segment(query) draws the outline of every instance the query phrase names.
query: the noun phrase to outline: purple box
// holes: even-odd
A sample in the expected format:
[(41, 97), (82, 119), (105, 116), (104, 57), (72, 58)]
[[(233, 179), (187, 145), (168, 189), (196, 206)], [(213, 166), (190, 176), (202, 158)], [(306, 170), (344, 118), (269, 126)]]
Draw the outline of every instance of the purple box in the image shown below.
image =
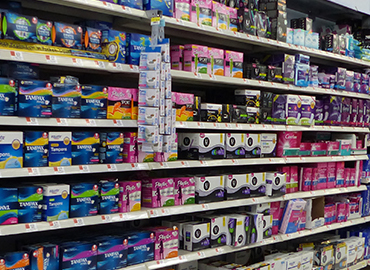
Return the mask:
[(316, 102), (315, 115), (315, 125), (323, 125), (324, 123), (324, 100), (318, 100), (317, 98)]
[(363, 123), (364, 127), (369, 127), (370, 119), (370, 100), (364, 100), (364, 110)]
[(286, 113), (287, 99), (287, 95), (274, 95), (272, 109), (272, 122), (276, 124), (286, 124)]
[(314, 87), (318, 87), (319, 85), (318, 72), (318, 68), (320, 67), (313, 65), (311, 67), (310, 65), (309, 78), (309, 86)]
[(327, 74), (323, 72), (319, 72), (321, 73), (318, 73), (318, 77), (319, 87), (327, 89), (330, 88), (330, 74)]
[(369, 92), (369, 76), (370, 75), (362, 73), (364, 74), (361, 74), (361, 93), (365, 93), (368, 94)]
[(353, 92), (354, 90), (354, 71), (351, 71), (347, 70), (346, 72), (345, 85), (345, 89), (346, 91), (350, 91)]
[(355, 72), (354, 73), (354, 87), (353, 91), (358, 93), (361, 92), (361, 73)]
[(342, 100), (342, 104), (341, 109), (342, 107), (341, 114), (341, 123), (343, 126), (347, 126), (350, 125), (351, 111), (352, 103), (352, 99), (347, 97), (343, 97)]
[(358, 101), (358, 113), (356, 126), (362, 127), (363, 125), (364, 117), (365, 101), (366, 100), (360, 99)]
[(336, 71), (334, 72), (335, 76), (335, 84), (334, 88), (338, 90), (345, 90), (346, 88), (346, 70), (347, 69), (338, 67), (333, 69)]
[(330, 96), (330, 95), (324, 97), (324, 118), (323, 120), (325, 125), (339, 125), (341, 121), (341, 107), (342, 102), (341, 97), (337, 96)]
[(147, 207), (154, 208), (168, 206), (174, 206), (174, 180), (171, 178), (159, 178), (157, 179), (144, 179), (142, 182), (142, 206)]
[(356, 125), (358, 121), (358, 99), (353, 98), (352, 101), (352, 107), (350, 121), (350, 125), (352, 126), (356, 126)]

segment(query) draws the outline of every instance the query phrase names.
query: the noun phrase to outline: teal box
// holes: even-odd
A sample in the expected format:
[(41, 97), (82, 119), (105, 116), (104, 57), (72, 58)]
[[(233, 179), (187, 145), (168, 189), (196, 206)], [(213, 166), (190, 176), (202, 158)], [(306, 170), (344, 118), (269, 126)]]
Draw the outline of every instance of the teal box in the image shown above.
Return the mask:
[(126, 60), (128, 64), (137, 65), (139, 65), (140, 61), (140, 56), (141, 52), (145, 50), (145, 47), (147, 47), (151, 44), (150, 41), (150, 37), (146, 35), (139, 34), (133, 33), (128, 33), (127, 35), (126, 50)]
[(97, 183), (80, 183), (78, 184), (72, 184), (71, 187), (70, 213), (70, 218), (79, 217), (92, 216), (98, 214), (99, 196), (99, 187)]
[(28, 16), (10, 12), (5, 12), (2, 20), (2, 24), (3, 38), (5, 39), (16, 40), (35, 43), (37, 42), (36, 31), (37, 24), (38, 22), (38, 18), (33, 16)]
[(146, 10), (155, 10), (157, 9), (162, 11), (165, 16), (173, 17), (173, 9), (174, 3), (173, 5), (173, 0), (144, 0), (144, 6)]
[(104, 86), (88, 85), (81, 85), (81, 118), (94, 119), (107, 119), (107, 106), (108, 92), (108, 88)]
[(99, 148), (100, 142), (99, 133), (95, 132), (89, 132), (83, 131), (85, 132), (72, 132), (72, 164), (74, 165), (99, 164)]
[(3, 269), (22, 270), (29, 270), (30, 264), (29, 256), (27, 252), (23, 251), (18, 251), (20, 252), (14, 252), (6, 253), (4, 257), (5, 263), (5, 268)]
[(72, 152), (71, 145), (72, 133), (70, 132), (49, 132), (49, 160), (48, 158), (49, 167), (68, 166), (72, 165)]
[(6, 78), (0, 78), (0, 116), (12, 116), (16, 115), (17, 109), (17, 95), (18, 97), (17, 90), (17, 84), (15, 80)]
[(24, 223), (41, 222), (41, 211), (43, 196), (43, 188), (39, 186), (23, 186), (18, 188), (18, 200), (19, 204), (18, 217), (18, 223)]
[(104, 180), (100, 181), (100, 197), (99, 214), (110, 214), (117, 213), (119, 209), (118, 205), (119, 197), (119, 185), (117, 181), (113, 181)]
[(48, 166), (48, 160), (49, 142), (48, 133), (41, 131), (24, 131), (24, 158), (23, 162), (24, 167), (44, 167)]
[(39, 19), (37, 24), (36, 31), (37, 42), (45, 45), (49, 45), (51, 46), (53, 42), (52, 39), (52, 32), (53, 22), (49, 21), (41, 20)]
[(43, 190), (42, 213), (42, 221), (51, 221), (67, 219), (69, 218), (70, 194), (70, 186), (63, 184), (46, 184), (42, 186)]
[(143, 1), (141, 0), (119, 0), (119, 4), (127, 7), (138, 9), (142, 10), (143, 8)]
[(109, 61), (119, 63), (125, 64), (126, 62), (126, 33), (124, 32), (114, 30), (110, 29), (105, 29), (103, 30), (102, 31), (102, 44), (103, 52), (106, 56)]

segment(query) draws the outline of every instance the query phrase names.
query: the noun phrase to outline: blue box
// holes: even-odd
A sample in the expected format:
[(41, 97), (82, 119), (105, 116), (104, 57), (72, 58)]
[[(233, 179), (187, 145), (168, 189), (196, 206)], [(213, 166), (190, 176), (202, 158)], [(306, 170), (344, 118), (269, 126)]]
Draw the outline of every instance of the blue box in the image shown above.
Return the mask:
[(97, 266), (97, 270), (113, 270), (123, 268), (127, 266), (127, 255), (128, 241), (126, 237), (112, 236), (106, 237), (100, 237), (96, 239), (98, 247)]
[(5, 39), (16, 40), (35, 43), (37, 42), (36, 32), (36, 28), (38, 20), (38, 18), (33, 16), (28, 16), (10, 12), (4, 12), (2, 20), (2, 24), (3, 38)]
[(48, 133), (41, 131), (26, 131), (22, 134), (24, 134), (24, 158), (23, 163), (24, 167), (43, 167), (48, 166), (48, 160), (49, 142)]
[(122, 132), (100, 132), (100, 144), (99, 153), (100, 163), (109, 164), (122, 163), (123, 161), (123, 152), (124, 136)]
[(39, 77), (39, 66), (36, 64), (25, 63), (17, 62), (8, 62), (4, 64), (1, 64), (1, 76), (3, 76), (9, 78), (19, 79), (30, 80), (37, 80)]
[(72, 160), (72, 149), (71, 145), (72, 133), (70, 132), (49, 132), (49, 151), (48, 163), (49, 167), (67, 166), (71, 166)]
[(143, 1), (141, 0), (119, 0), (119, 4), (127, 7), (143, 10)]
[(18, 207), (18, 189), (16, 188), (0, 188), (0, 210), (6, 210), (17, 209)]
[(30, 268), (30, 262), (28, 253), (23, 251), (18, 251), (20, 252), (16, 252), (6, 253), (4, 257), (5, 263), (5, 269), (24, 270), (29, 270)]
[(0, 78), (0, 116), (12, 116), (16, 115), (17, 107), (17, 85), (16, 81), (11, 79), (5, 78)]
[(43, 191), (42, 214), (42, 221), (51, 221), (67, 219), (69, 218), (69, 207), (70, 187), (69, 185), (61, 184), (46, 184), (42, 185), (44, 192)]
[(23, 167), (23, 132), (8, 131), (10, 132), (0, 132), (0, 169), (15, 168), (19, 168)]
[(27, 117), (36, 117), (47, 118), (52, 116), (52, 98), (53, 92), (51, 83), (46, 81), (32, 80), (20, 80), (18, 84), (18, 116)]
[(140, 55), (141, 51), (144, 51), (146, 47), (150, 45), (150, 37), (146, 35), (139, 34), (133, 33), (129, 33), (125, 36), (127, 36), (126, 49), (126, 59), (128, 64), (137, 65), (139, 65), (140, 61)]
[[(38, 244), (30, 246), (26, 246), (25, 245), (24, 250), (28, 251), (30, 262), (30, 270), (52, 270), (59, 269), (59, 249), (58, 245), (46, 243), (40, 243), (42, 244)], [(41, 260), (42, 264), (42, 268), (40, 269), (38, 264)]]
[(108, 92), (108, 88), (104, 86), (88, 85), (81, 85), (81, 118), (96, 119), (107, 119), (107, 106)]
[(154, 260), (154, 243), (155, 239), (154, 232), (150, 231), (136, 231), (134, 232), (130, 232), (127, 237), (128, 239), (128, 247), (127, 264), (128, 266), (142, 263)]
[(53, 43), (52, 38), (52, 34), (53, 22), (49, 21), (41, 20), (39, 19), (37, 24), (36, 31), (37, 42), (41, 44), (47, 45), (51, 46)]
[(296, 62), (295, 67), (295, 85), (298, 86), (304, 87), (308, 87), (309, 81), (309, 76), (310, 66), (306, 64), (297, 64)]
[(90, 27), (86, 27), (85, 29), (84, 40), (84, 44), (85, 50), (89, 51), (98, 52), (102, 52), (102, 48), (101, 44), (102, 38), (102, 34), (101, 30)]
[(173, 17), (173, 10), (174, 5), (173, 0), (144, 0), (144, 6), (146, 10), (153, 10), (158, 9), (162, 11), (165, 16)]
[(126, 33), (124, 32), (114, 30), (110, 29), (103, 29), (102, 32), (102, 44), (103, 52), (106, 56), (109, 61), (119, 63), (125, 64), (126, 62)]
[(71, 270), (96, 270), (97, 262), (97, 247), (95, 243), (74, 241), (76, 242), (69, 242), (61, 244), (59, 249), (60, 255), (60, 270), (68, 269)]
[(99, 164), (99, 143), (100, 145), (99, 133), (95, 132), (90, 132), (83, 131), (79, 132), (72, 132), (72, 165)]
[(119, 209), (118, 203), (119, 199), (119, 185), (117, 181), (113, 181), (103, 180), (99, 182), (100, 188), (100, 195), (99, 214), (110, 214), (117, 213)]
[(70, 218), (79, 217), (92, 216), (98, 214), (99, 198), (99, 188), (98, 184), (94, 183), (82, 183), (78, 184), (72, 184), (71, 187), (70, 213)]
[(53, 45), (55, 46), (64, 47), (72, 49), (80, 49), (80, 51), (83, 47), (82, 43), (83, 39), (82, 37), (83, 35), (83, 30), (81, 26), (56, 22), (55, 21), (53, 28), (53, 33), (52, 35), (54, 39), (53, 41)]
[(52, 117), (57, 118), (80, 118), (81, 100), (81, 90), (79, 85), (59, 83), (53, 83), (52, 111)]
[(43, 198), (43, 188), (39, 186), (24, 186), (18, 188), (18, 200), (19, 204), (18, 217), (18, 223), (25, 223), (40, 222), (41, 220), (42, 210), (41, 210)]

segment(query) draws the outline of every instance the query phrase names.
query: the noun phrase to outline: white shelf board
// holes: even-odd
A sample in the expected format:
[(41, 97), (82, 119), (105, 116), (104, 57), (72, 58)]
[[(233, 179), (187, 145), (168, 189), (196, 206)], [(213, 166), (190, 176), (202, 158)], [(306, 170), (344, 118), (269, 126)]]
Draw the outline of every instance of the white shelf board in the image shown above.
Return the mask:
[(204, 204), (197, 204), (178, 206), (155, 208), (143, 208), (139, 211), (106, 215), (101, 215), (86, 217), (72, 218), (64, 220), (60, 220), (51, 222), (41, 222), (22, 224), (4, 225), (0, 226), (0, 236), (5, 236), (18, 234), (38, 232), (59, 229), (64, 229), (87, 226), (129, 221), (145, 219), (163, 217), (167, 216), (200, 212), (210, 211), (219, 209), (223, 209), (269, 202), (283, 201), (298, 198), (309, 198), (356, 192), (366, 190), (366, 186), (361, 186), (357, 187), (340, 188), (303, 192), (298, 192), (279, 197), (260, 197), (244, 199), (225, 201), (216, 202)]
[[(298, 53), (302, 53), (314, 57), (356, 66), (359, 67), (370, 67), (370, 62), (324, 51), (286, 43), (270, 39), (253, 36), (247, 34), (229, 31), (230, 30), (217, 29), (213, 27), (201, 25), (194, 23), (165, 16), (166, 28), (179, 29), (192, 33), (196, 32), (200, 35), (215, 37), (218, 39), (222, 39), (226, 42), (229, 40), (240, 42), (242, 44), (250, 44), (272, 49), (289, 52)], [(38, 0), (36, 1), (50, 3), (62, 6), (70, 7), (97, 12), (103, 14), (112, 15), (124, 18), (130, 18), (137, 21), (142, 24), (148, 24), (149, 20), (144, 11), (125, 7), (118, 5), (92, 0)], [(187, 35), (195, 40), (196, 40), (196, 36)]]
[(211, 122), (181, 121), (176, 121), (176, 128), (181, 129), (190, 129), (213, 130), (233, 130), (240, 131), (244, 130), (257, 131), (314, 131), (340, 132), (354, 132), (369, 133), (369, 129), (362, 127), (352, 127), (330, 126), (312, 126), (308, 127), (304, 126), (290, 126), (282, 125), (260, 124), (255, 124), (233, 123), (215, 123)]
[[(241, 247), (236, 247), (224, 246), (216, 248), (211, 248), (198, 251), (191, 252), (182, 250), (179, 250), (179, 256), (175, 258), (153, 261), (145, 263), (147, 269), (152, 270), (170, 266), (175, 265), (189, 261), (194, 261), (198, 260), (235, 252), (254, 248), (286, 241), (299, 238), (334, 230), (352, 226), (366, 223), (370, 221), (370, 217), (364, 217), (344, 222), (333, 224), (310, 230), (305, 230), (298, 232), (290, 234), (283, 234), (274, 236), (268, 239), (264, 239), (264, 240), (260, 242)], [(359, 268), (354, 267), (353, 270), (359, 270), (361, 265), (366, 265), (367, 261), (364, 262), (366, 263), (362, 263), (358, 266)]]
[(55, 127), (59, 126), (78, 127), (110, 127), (133, 128), (137, 128), (137, 120), (124, 120), (102, 119), (83, 119), (61, 118), (34, 118), (11, 116), (0, 116), (0, 126), (42, 126)]

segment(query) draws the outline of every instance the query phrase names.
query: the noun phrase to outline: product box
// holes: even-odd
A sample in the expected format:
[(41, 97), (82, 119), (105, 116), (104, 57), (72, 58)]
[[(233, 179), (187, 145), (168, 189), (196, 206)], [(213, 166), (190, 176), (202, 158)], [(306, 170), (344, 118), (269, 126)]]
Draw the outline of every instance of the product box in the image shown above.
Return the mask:
[(225, 216), (211, 216), (205, 215), (207, 216), (202, 215), (204, 216), (199, 216), (205, 221), (210, 224), (210, 235), (211, 233), (210, 242), (210, 247), (212, 248), (221, 246), (226, 245), (226, 239), (228, 231), (227, 224), (226, 225), (227, 217)]
[(179, 235), (178, 228), (155, 227), (153, 228), (149, 228), (154, 231), (155, 235), (154, 252), (154, 259), (157, 260), (161, 260), (166, 259), (173, 258), (178, 256), (178, 239)]
[(194, 112), (196, 105), (194, 102), (194, 94), (172, 92), (172, 105), (176, 110), (176, 121), (193, 121)]
[(228, 29), (229, 21), (229, 13), (227, 7), (222, 3), (212, 1), (212, 15), (213, 13), (212, 22), (212, 26), (216, 28), (217, 29), (221, 29), (225, 30)]
[(201, 121), (206, 122), (221, 122), (222, 119), (223, 109), (221, 104), (201, 103), (200, 118)]
[(53, 84), (52, 111), (52, 117), (59, 118), (80, 118), (81, 100), (81, 89), (77, 78), (67, 76), (67, 77), (50, 78)]
[(102, 52), (102, 45), (101, 47), (102, 39), (102, 34), (101, 30), (89, 27), (85, 27), (84, 29), (83, 40), (83, 48), (88, 51), (98, 52)]
[(198, 25), (205, 25), (212, 26), (212, 0), (201, 1), (199, 0), (190, 0), (190, 21), (197, 24)]
[(179, 154), (179, 158), (186, 159), (206, 160), (219, 159), (223, 159), (225, 154), (224, 137), (224, 133), (180, 133), (178, 138)]
[(148, 107), (139, 107), (138, 122), (138, 124), (143, 125), (159, 125), (159, 110), (158, 108)]
[(119, 210), (118, 204), (119, 198), (119, 184), (116, 179), (112, 179), (114, 180), (101, 180), (99, 184), (99, 190), (100, 188), (99, 197), (99, 214), (110, 214), (117, 213)]
[(246, 198), (250, 197), (250, 186), (249, 179), (248, 175), (244, 174), (235, 174), (231, 175), (224, 175), (223, 178), (224, 183), (225, 187), (225, 197), (227, 200), (240, 199)]
[(249, 214), (250, 220), (249, 231), (250, 229), (250, 243), (252, 244), (254, 243), (258, 243), (263, 240), (263, 223), (264, 225), (263, 218), (263, 214)]
[[(264, 215), (263, 218), (263, 238), (266, 239), (271, 237), (272, 236), (272, 232), (273, 216), (271, 215)], [(307, 270), (309, 270), (308, 268)]]
[(123, 181), (119, 182), (119, 212), (123, 213), (127, 212), (138, 211), (141, 209), (141, 181)]
[(124, 139), (124, 134), (121, 132), (101, 132), (99, 135), (100, 139), (99, 156), (100, 163), (109, 164), (118, 163), (122, 163), (123, 159)]
[(301, 214), (304, 209), (306, 205), (306, 201), (305, 201), (301, 199), (291, 199), (287, 204), (284, 210), (281, 226), (279, 230), (279, 232), (286, 234), (286, 233), (290, 233), (297, 232), (298, 228), (298, 223), (301, 217)]
[(258, 90), (235, 90), (234, 92), (235, 100), (235, 104), (238, 105), (243, 105), (249, 107), (260, 107), (260, 102), (261, 92)]
[(288, 132), (279, 132), (278, 135), (277, 155), (278, 157), (287, 156), (298, 156), (300, 147), (302, 132), (292, 132), (286, 131)]
[(52, 85), (50, 82), (33, 80), (20, 80), (18, 84), (18, 116), (27, 117), (39, 117), (46, 118), (51, 117), (52, 113), (52, 93), (53, 95)]
[(156, 179), (144, 179), (142, 182), (142, 205), (145, 207), (155, 208), (159, 207), (172, 206), (175, 204), (174, 193), (174, 182), (173, 178), (160, 178)]
[(347, 268), (347, 253), (348, 255), (347, 245), (346, 241), (338, 241), (338, 243), (333, 243), (333, 246), (335, 250), (335, 254), (334, 269), (343, 269)]
[(48, 154), (49, 152), (48, 161), (49, 167), (68, 166), (72, 165), (72, 147), (71, 143), (72, 139), (72, 132), (49, 132), (49, 149)]
[(99, 133), (93, 132), (89, 132), (83, 131), (85, 132), (72, 132), (72, 165), (78, 165), (99, 164), (99, 150), (100, 142)]
[(248, 133), (250, 134), (245, 134), (245, 157), (248, 158), (260, 158), (261, 156), (261, 134), (254, 134)]
[(81, 183), (79, 184), (71, 184), (70, 189), (71, 189), (70, 200), (70, 208), (69, 217), (72, 218), (79, 217), (92, 216), (97, 215), (98, 211), (99, 201), (99, 187), (97, 183)]
[(309, 83), (309, 76), (310, 66), (307, 64), (302, 64), (296, 63), (295, 65), (295, 69), (294, 74), (295, 72), (295, 78), (294, 82), (296, 86), (304, 87), (308, 87)]
[(175, 205), (181, 205), (194, 204), (195, 202), (195, 181), (194, 177), (175, 177), (174, 180), (174, 187)]
[(107, 118), (110, 119), (131, 119), (131, 101), (132, 97), (131, 93), (131, 89), (125, 88), (112, 87), (108, 87), (108, 95)]
[(96, 268), (97, 264), (97, 260), (98, 248), (95, 242), (89, 242), (76, 241), (63, 243), (59, 246), (59, 252), (60, 256), (59, 260), (61, 270), (71, 269), (75, 270), (80, 269), (92, 269)]
[(243, 246), (249, 243), (251, 243), (251, 231), (250, 216), (246, 215), (239, 215), (233, 214), (235, 215), (230, 215), (226, 216), (227, 223), (228, 229), (227, 227), (228, 232), (226, 235), (226, 243), (227, 245), (236, 247)]
[(17, 82), (14, 80), (6, 78), (0, 78), (0, 115), (3, 116), (14, 116), (17, 111), (17, 100), (18, 96), (17, 89)]
[[(126, 41), (127, 43), (127, 50), (132, 49), (130, 45), (128, 40), (126, 40), (126, 33), (124, 32), (114, 30), (110, 29), (101, 29), (102, 37), (101, 35), (102, 45), (102, 51), (110, 62), (112, 62), (124, 64), (129, 61), (129, 52), (126, 52)], [(138, 66), (139, 56), (134, 60), (136, 60), (135, 64)], [(130, 35), (139, 35), (137, 34), (127, 34)], [(131, 56), (135, 56), (134, 52)], [(140, 1), (135, 1), (138, 2)]]
[(253, 197), (260, 196), (264, 196), (266, 193), (266, 173), (264, 172), (262, 173), (251, 173), (247, 174), (248, 181), (250, 192), (250, 196)]
[(0, 168), (19, 168), (23, 167), (23, 132), (0, 132)]
[(315, 123), (315, 109), (316, 101), (314, 96), (306, 96), (300, 95), (301, 102), (300, 115), (301, 113), (300, 121), (300, 125), (307, 126), (313, 126)]
[(10, 269), (8, 270), (17, 269), (29, 269), (30, 262), (29, 258), (29, 254), (25, 253), (27, 252), (20, 251), (18, 252), (14, 252), (6, 253), (2, 260), (2, 264), (3, 269)]
[(128, 244), (128, 249), (127, 264), (128, 266), (143, 263), (154, 260), (154, 245), (155, 237), (154, 232), (150, 231), (137, 231), (135, 232), (130, 232), (127, 234)]
[(243, 76), (243, 54), (244, 53), (225, 50), (225, 55), (224, 66), (225, 76), (227, 77), (231, 77), (242, 78)]
[[(224, 50), (215, 48), (212, 48), (208, 47), (210, 61), (209, 62), (207, 68), (210, 72), (210, 74), (222, 76), (224, 76)], [(215, 3), (219, 5), (220, 6), (224, 6), (225, 12), (227, 7), (223, 5), (213, 1), (213, 3)], [(223, 15), (225, 19), (228, 17), (224, 16), (227, 14), (218, 14), (220, 18), (221, 18)], [(221, 19), (220, 19), (218, 20), (223, 20)], [(225, 26), (226, 27), (227, 23)]]
[(24, 156), (23, 163), (24, 167), (43, 167), (48, 166), (48, 160), (49, 140), (47, 132), (39, 131), (27, 131), (23, 133), (24, 137)]
[[(107, 106), (108, 92), (108, 88), (103, 86), (89, 85), (81, 85), (81, 118), (94, 119), (107, 119)], [(119, 109), (121, 108), (116, 108)]]
[(19, 209), (18, 200), (18, 189), (16, 188), (0, 188), (0, 193), (1, 197), (0, 204), (0, 224), (3, 225), (14, 224), (18, 223), (18, 207)]
[(37, 41), (38, 43), (47, 45), (51, 46), (53, 42), (52, 38), (52, 34), (53, 22), (51, 21), (47, 21), (38, 19), (37, 25), (36, 28), (36, 35)]
[(41, 206), (42, 208), (43, 194), (43, 188), (39, 186), (22, 186), (18, 188), (18, 201), (19, 205), (18, 214), (18, 223), (27, 223), (40, 222), (42, 219), (42, 211)]
[[(299, 188), (300, 191), (310, 191), (311, 189), (313, 178), (313, 168), (307, 167), (301, 167), (300, 169)], [(334, 164), (335, 166), (335, 163)]]
[(56, 46), (61, 47), (65, 47), (71, 49), (77, 49), (81, 50), (83, 47), (83, 30), (81, 26), (56, 22), (54, 22), (53, 31), (52, 30), (53, 41), (53, 45)]
[(44, 265), (44, 270), (51, 270), (59, 267), (59, 246), (54, 244), (53, 244), (44, 243), (40, 244), (29, 246), (24, 247), (24, 250), (27, 250), (29, 255), (30, 264), (31, 270), (36, 269), (34, 270), (39, 269), (38, 266), (38, 262), (46, 262), (48, 263)]
[(199, 250), (206, 249), (210, 247), (210, 241), (211, 237), (210, 230), (210, 223), (206, 222), (202, 223), (196, 223), (196, 222), (192, 224), (186, 224), (183, 229), (184, 231), (184, 249), (190, 251), (194, 251)]
[[(140, 34), (132, 33), (128, 33), (126, 36), (127, 40), (126, 41), (126, 62), (129, 64), (135, 65), (139, 65), (140, 55), (141, 51), (143, 51), (146, 47), (150, 45), (150, 40), (149, 36)], [(103, 32), (103, 42), (104, 40), (104, 30)], [(108, 30), (111, 31), (113, 30)]]
[(138, 105), (142, 107), (159, 107), (160, 103), (160, 99), (159, 97), (160, 91), (157, 89), (139, 89), (139, 92)]
[(37, 43), (36, 32), (36, 28), (38, 20), (37, 17), (22, 15), (7, 11), (2, 14), (3, 15), (2, 20), (2, 33), (4, 39), (17, 40), (26, 42)]
[(127, 266), (127, 261), (128, 241), (126, 237), (110, 236), (104, 236), (96, 238), (97, 246), (97, 270), (104, 269), (118, 269), (123, 268)]
[[(210, 67), (208, 64), (210, 58), (209, 55), (209, 51), (207, 46), (203, 46), (191, 44), (186, 44), (188, 45), (184, 45), (184, 70), (192, 72), (210, 74)], [(209, 2), (210, 6), (212, 2), (208, 0), (204, 2), (206, 4)], [(200, 1), (198, 0), (192, 0), (192, 4), (195, 1)]]
[(269, 196), (281, 196), (285, 195), (286, 191), (286, 175), (285, 173), (275, 172), (266, 172), (266, 195)]
[(245, 139), (245, 134), (239, 133), (229, 133), (225, 134), (225, 146), (226, 158), (232, 158), (230, 159), (239, 158), (243, 158), (246, 156), (245, 145), (246, 144)]
[[(174, 46), (170, 46), (171, 69), (178, 70), (183, 70), (183, 54), (184, 46), (182, 45), (172, 45)], [(184, 18), (188, 17), (187, 21), (190, 21), (190, 12), (189, 8), (190, 0), (184, 0), (184, 2), (176, 1), (175, 2), (175, 18), (185, 20)]]
[(51, 221), (67, 219), (69, 218), (70, 196), (70, 186), (62, 184), (45, 184), (40, 186), (43, 188), (42, 217), (42, 221)]
[(276, 155), (277, 136), (277, 134), (266, 133), (262, 133), (261, 135), (260, 133), (261, 141), (261, 157), (275, 157)]
[(197, 176), (194, 178), (195, 182), (195, 203), (198, 204), (206, 203), (211, 202), (223, 201), (224, 199), (224, 182), (223, 176)]

